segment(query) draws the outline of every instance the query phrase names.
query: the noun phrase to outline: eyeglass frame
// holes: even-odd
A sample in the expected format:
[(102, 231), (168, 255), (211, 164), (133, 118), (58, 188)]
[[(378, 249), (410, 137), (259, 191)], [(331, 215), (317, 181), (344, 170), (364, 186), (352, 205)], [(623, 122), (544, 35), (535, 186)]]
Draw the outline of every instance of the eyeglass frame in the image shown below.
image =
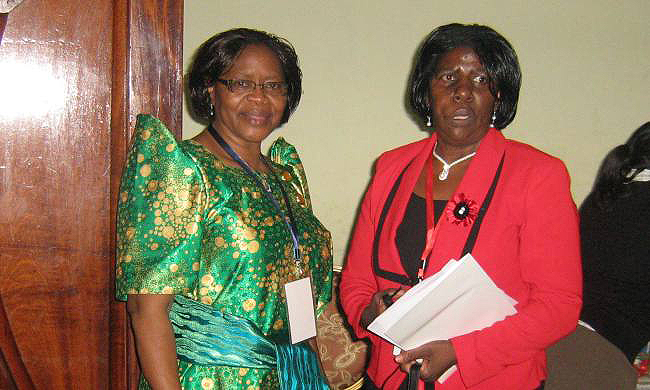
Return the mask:
[[(244, 91), (244, 93), (250, 93), (254, 91), (259, 87), (264, 94), (271, 96), (287, 96), (289, 91), (288, 90), (289, 85), (287, 82), (269, 81), (261, 83), (256, 82), (251, 80), (241, 79), (224, 79), (218, 78), (215, 80), (221, 83), (232, 93), (238, 93), (233, 90), (233, 82), (246, 82), (251, 83), (252, 87), (249, 91)], [(275, 85), (273, 84), (281, 86), (281, 93), (277, 95), (272, 93), (273, 89), (270, 85)]]

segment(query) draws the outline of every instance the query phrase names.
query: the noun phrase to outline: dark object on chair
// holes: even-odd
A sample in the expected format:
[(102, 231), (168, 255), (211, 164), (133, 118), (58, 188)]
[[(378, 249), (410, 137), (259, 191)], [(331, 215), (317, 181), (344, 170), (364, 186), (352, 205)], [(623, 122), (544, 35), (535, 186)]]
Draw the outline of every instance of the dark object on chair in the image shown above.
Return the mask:
[(574, 390), (578, 389), (601, 390), (636, 390), (637, 377), (636, 372), (625, 356), (620, 350), (597, 333), (579, 325), (576, 330), (547, 349), (547, 363), (548, 375), (544, 390)]

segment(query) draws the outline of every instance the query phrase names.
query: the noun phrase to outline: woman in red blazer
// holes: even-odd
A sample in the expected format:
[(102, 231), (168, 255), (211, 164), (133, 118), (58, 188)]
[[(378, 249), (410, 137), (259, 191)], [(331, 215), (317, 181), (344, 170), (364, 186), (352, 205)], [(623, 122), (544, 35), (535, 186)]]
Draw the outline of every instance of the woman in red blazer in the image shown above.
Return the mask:
[[(517, 56), (506, 39), (487, 26), (451, 24), (437, 28), (428, 36), (420, 49), (410, 83), (410, 102), (413, 109), (433, 130), (430, 138), (386, 152), (377, 161), (375, 174), (364, 198), (353, 236), (340, 288), (343, 306), (356, 335), (370, 338), (372, 349), (365, 388), (398, 389), (407, 387), (406, 371), (418, 359), (422, 359), (419, 388), (432, 388), (434, 380), (454, 364), (459, 369), (435, 389), (542, 389), (546, 373), (545, 348), (575, 329), (581, 304), (581, 276), (577, 211), (570, 193), (568, 172), (560, 160), (522, 143), (506, 139), (501, 132), (515, 117), (521, 78)], [(498, 287), (517, 301), (515, 314), (486, 328), (446, 340), (433, 341), (394, 357), (392, 345), (367, 330), (367, 326), (386, 309), (386, 299), (397, 299), (420, 278), (435, 274), (449, 259), (458, 259), (469, 251)]]

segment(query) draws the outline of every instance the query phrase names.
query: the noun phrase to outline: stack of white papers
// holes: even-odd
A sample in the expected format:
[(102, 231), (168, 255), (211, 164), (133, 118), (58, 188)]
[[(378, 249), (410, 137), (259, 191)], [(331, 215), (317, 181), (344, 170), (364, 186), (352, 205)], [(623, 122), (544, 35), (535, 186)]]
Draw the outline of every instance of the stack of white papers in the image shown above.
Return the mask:
[(452, 259), (437, 273), (427, 278), (409, 290), (369, 325), (368, 329), (402, 350), (409, 350), (435, 340), (446, 340), (487, 327), (517, 312), (514, 306), (517, 302), (509, 296), (495, 284), (471, 255), (467, 254), (459, 260)]

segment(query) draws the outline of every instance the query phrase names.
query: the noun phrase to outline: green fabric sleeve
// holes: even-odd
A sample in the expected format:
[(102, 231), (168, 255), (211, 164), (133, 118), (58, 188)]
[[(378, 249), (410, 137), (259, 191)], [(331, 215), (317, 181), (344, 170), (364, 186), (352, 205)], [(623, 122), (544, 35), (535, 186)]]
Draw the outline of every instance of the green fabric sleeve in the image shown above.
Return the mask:
[[(310, 233), (323, 236), (322, 241), (321, 255), (313, 258), (310, 265), (315, 296), (316, 298), (316, 308), (315, 312), (317, 317), (321, 315), (330, 301), (332, 296), (332, 282), (333, 278), (332, 257), (331, 255), (333, 251), (332, 245), (331, 234), (319, 223), (315, 225), (304, 226), (311, 230)], [(304, 207), (309, 210), (309, 214), (313, 214), (312, 205), (305, 171), (298, 153), (295, 147), (281, 137), (273, 142), (269, 150), (269, 157), (273, 162), (281, 165), (290, 172), (293, 177), (298, 180), (291, 180), (296, 190), (304, 199)]]
[(204, 189), (201, 173), (193, 159), (183, 152), (174, 137), (160, 121), (149, 115), (138, 115), (133, 145), (128, 155), (120, 187), (117, 221), (116, 299), (127, 300), (127, 294), (192, 294), (200, 266), (199, 258), (202, 233), (202, 209), (205, 202)]
[(311, 203), (308, 185), (306, 175), (301, 160), (295, 147), (289, 143), (282, 137), (281, 137), (273, 142), (269, 150), (269, 156), (272, 161), (283, 166), (291, 171), (292, 175), (297, 178), (300, 185), (296, 190), (302, 195), (306, 203), (306, 207), (311, 210)]

